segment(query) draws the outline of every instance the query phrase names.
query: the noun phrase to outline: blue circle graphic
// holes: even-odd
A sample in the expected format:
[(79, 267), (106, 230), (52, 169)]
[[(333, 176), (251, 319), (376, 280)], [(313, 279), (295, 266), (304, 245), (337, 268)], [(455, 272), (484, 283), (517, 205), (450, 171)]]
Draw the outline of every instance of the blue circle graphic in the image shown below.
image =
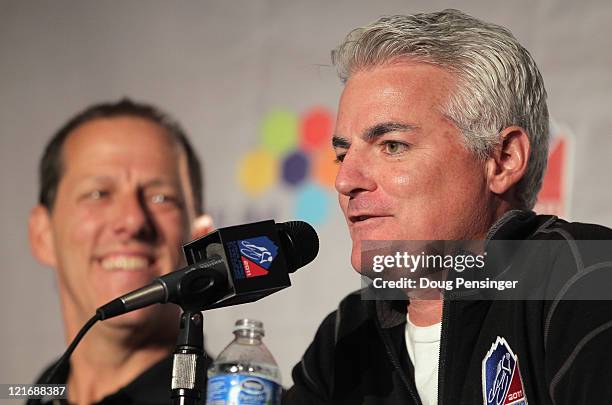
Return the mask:
[(331, 205), (334, 201), (329, 190), (315, 184), (309, 183), (299, 190), (296, 197), (296, 201), (295, 216), (301, 220), (314, 224), (319, 224), (323, 223), (329, 214)]
[(309, 164), (308, 157), (299, 150), (288, 155), (284, 160), (282, 164), (282, 175), (284, 182), (292, 186), (296, 186), (304, 181), (308, 174)]

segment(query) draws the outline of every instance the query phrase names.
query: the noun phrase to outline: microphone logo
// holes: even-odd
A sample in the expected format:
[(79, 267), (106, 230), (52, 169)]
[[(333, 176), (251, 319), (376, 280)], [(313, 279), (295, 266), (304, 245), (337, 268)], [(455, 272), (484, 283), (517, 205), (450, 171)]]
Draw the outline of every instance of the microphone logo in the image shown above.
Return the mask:
[(272, 254), (266, 247), (256, 245), (252, 243), (251, 244), (248, 240), (244, 240), (240, 242), (243, 247), (240, 250), (243, 256), (245, 256), (250, 259), (259, 263), (257, 264), (264, 264), (262, 263), (272, 262), (274, 258)]
[(272, 264), (278, 253), (278, 247), (267, 236), (261, 236), (230, 242), (228, 245), (228, 250), (231, 262), (235, 264), (234, 269), (237, 278), (249, 278), (267, 275)]

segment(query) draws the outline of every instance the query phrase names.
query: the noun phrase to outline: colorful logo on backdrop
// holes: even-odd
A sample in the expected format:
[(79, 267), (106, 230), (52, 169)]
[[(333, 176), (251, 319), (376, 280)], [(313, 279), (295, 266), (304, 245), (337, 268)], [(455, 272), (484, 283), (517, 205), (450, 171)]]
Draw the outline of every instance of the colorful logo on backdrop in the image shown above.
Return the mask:
[(267, 275), (270, 267), (277, 255), (278, 251), (278, 247), (267, 236), (261, 236), (242, 240), (234, 241), (228, 243), (228, 250), (230, 259), (236, 278), (240, 279), (245, 278), (249, 278)]
[(295, 197), (292, 216), (316, 224), (324, 222), (336, 203), (333, 189), (337, 167), (334, 162), (335, 158), (331, 145), (333, 114), (325, 107), (313, 107), (301, 115), (289, 110), (279, 109), (269, 111), (263, 118), (260, 125), (259, 143), (239, 160), (237, 170), (237, 179), (242, 190), (252, 198), (260, 197), (275, 186), (281, 186)]
[(572, 137), (567, 129), (554, 122), (551, 122), (550, 131), (550, 139), (547, 168), (544, 177), (542, 187), (538, 195), (535, 211), (542, 214), (551, 214), (564, 217), (570, 214), (569, 197), (571, 194), (571, 178), (573, 170), (573, 150)]
[(498, 336), (485, 356), (482, 362), (482, 381), (484, 404), (489, 405), (527, 405), (522, 378), (520, 372), (517, 355), (514, 354), (506, 340), (502, 337)]

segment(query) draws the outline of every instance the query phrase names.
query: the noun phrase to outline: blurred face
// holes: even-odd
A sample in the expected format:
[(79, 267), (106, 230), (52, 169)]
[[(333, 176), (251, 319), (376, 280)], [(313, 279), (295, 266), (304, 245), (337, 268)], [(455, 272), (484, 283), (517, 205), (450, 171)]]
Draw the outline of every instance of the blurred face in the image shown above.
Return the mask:
[[(193, 203), (184, 153), (160, 126), (148, 120), (130, 117), (91, 120), (70, 134), (63, 147), (63, 171), (50, 221), (55, 266), (58, 273), (64, 316), (82, 323), (95, 313), (96, 308), (129, 291), (143, 286), (155, 278), (168, 273), (182, 264), (181, 244), (189, 239), (189, 224), (194, 214)], [(177, 309), (172, 305), (150, 307), (106, 322), (124, 326), (156, 323), (167, 326), (176, 323)]]
[(441, 109), (456, 84), (453, 76), (444, 70), (427, 64), (403, 62), (359, 71), (349, 79), (341, 97), (334, 139), (334, 148), (340, 165), (335, 184), (353, 243), (352, 264), (359, 272), (361, 260), (361, 240), (446, 240), (483, 238), (491, 223), (484, 163), (464, 148), (462, 135), (453, 122), (442, 114)]

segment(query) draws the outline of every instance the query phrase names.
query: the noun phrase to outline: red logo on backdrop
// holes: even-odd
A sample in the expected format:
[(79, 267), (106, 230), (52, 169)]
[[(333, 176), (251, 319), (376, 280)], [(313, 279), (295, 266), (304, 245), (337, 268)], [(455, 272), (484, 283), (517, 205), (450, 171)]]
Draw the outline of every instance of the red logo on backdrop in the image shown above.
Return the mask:
[(572, 138), (566, 129), (553, 122), (551, 123), (549, 151), (547, 168), (544, 177), (542, 187), (538, 195), (536, 204), (534, 210), (541, 214), (551, 214), (559, 216), (567, 216), (569, 212), (570, 181), (571, 171), (573, 164), (571, 157), (573, 150)]

